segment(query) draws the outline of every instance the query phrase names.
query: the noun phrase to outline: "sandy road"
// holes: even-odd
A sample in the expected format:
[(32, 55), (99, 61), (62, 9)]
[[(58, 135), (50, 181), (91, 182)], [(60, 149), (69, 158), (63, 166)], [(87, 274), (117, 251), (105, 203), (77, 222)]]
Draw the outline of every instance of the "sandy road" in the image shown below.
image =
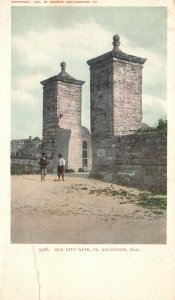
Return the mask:
[(64, 244), (161, 244), (166, 243), (166, 214), (165, 210), (162, 214), (155, 215), (152, 210), (138, 205), (134, 201), (130, 201), (127, 192), (137, 196), (141, 191), (131, 188), (127, 188), (86, 178), (81, 175), (77, 174), (73, 176), (66, 176), (66, 180), (58, 182), (54, 180), (54, 175), (48, 175), (46, 182), (40, 182), (40, 175), (32, 175), (12, 176), (12, 195), (11, 218), (11, 243)]

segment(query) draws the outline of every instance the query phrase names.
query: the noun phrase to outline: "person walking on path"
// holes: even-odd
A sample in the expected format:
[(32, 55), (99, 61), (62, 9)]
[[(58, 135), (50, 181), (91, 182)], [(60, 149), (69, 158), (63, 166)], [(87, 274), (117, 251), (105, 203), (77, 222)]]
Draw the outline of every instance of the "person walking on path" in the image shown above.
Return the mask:
[(41, 157), (39, 162), (40, 166), (41, 180), (41, 181), (45, 181), (46, 180), (47, 170), (48, 161), (46, 157), (45, 153), (42, 153), (42, 157)]
[(58, 163), (57, 170), (58, 180), (60, 180), (62, 176), (62, 180), (64, 181), (64, 170), (66, 161), (65, 160), (63, 157), (64, 156), (60, 153), (58, 153)]

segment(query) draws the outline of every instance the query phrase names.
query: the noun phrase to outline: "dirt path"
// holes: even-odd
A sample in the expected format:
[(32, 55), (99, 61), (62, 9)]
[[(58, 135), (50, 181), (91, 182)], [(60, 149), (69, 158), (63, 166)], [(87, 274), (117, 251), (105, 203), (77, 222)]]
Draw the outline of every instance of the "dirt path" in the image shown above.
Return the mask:
[[(12, 176), (12, 195), (11, 240), (14, 243), (61, 244), (161, 244), (166, 243), (166, 210), (161, 207), (155, 209), (154, 205), (149, 207), (145, 206), (145, 194), (137, 189), (129, 188), (84, 178), (77, 174), (73, 176), (67, 176), (65, 181), (56, 182), (53, 175), (48, 175), (46, 182), (40, 182), (40, 175), (32, 175)], [(158, 201), (155, 196), (151, 196), (154, 201)]]

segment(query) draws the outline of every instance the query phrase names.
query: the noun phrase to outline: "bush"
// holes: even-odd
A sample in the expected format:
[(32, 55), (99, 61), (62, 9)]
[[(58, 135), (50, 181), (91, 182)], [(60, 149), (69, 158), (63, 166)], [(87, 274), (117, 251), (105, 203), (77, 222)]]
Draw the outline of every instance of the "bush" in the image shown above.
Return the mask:
[(167, 120), (163, 119), (159, 119), (156, 125), (152, 127), (145, 128), (141, 128), (136, 131), (138, 132), (154, 132), (163, 131), (167, 131)]
[(167, 120), (160, 119), (158, 120), (157, 131), (167, 131)]
[(82, 167), (78, 169), (78, 172), (88, 172), (87, 167), (82, 168)]
[(33, 139), (34, 141), (39, 140), (41, 139), (38, 137), (34, 137)]
[(66, 169), (65, 172), (69, 173), (74, 172), (76, 171), (73, 169)]

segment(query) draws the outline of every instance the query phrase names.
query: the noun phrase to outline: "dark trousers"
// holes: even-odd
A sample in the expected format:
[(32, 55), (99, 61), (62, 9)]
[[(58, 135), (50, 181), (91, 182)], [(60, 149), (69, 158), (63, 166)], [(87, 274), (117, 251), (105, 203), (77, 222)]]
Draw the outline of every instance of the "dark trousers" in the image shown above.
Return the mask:
[(57, 169), (57, 174), (59, 178), (61, 175), (64, 180), (64, 166), (58, 166)]

